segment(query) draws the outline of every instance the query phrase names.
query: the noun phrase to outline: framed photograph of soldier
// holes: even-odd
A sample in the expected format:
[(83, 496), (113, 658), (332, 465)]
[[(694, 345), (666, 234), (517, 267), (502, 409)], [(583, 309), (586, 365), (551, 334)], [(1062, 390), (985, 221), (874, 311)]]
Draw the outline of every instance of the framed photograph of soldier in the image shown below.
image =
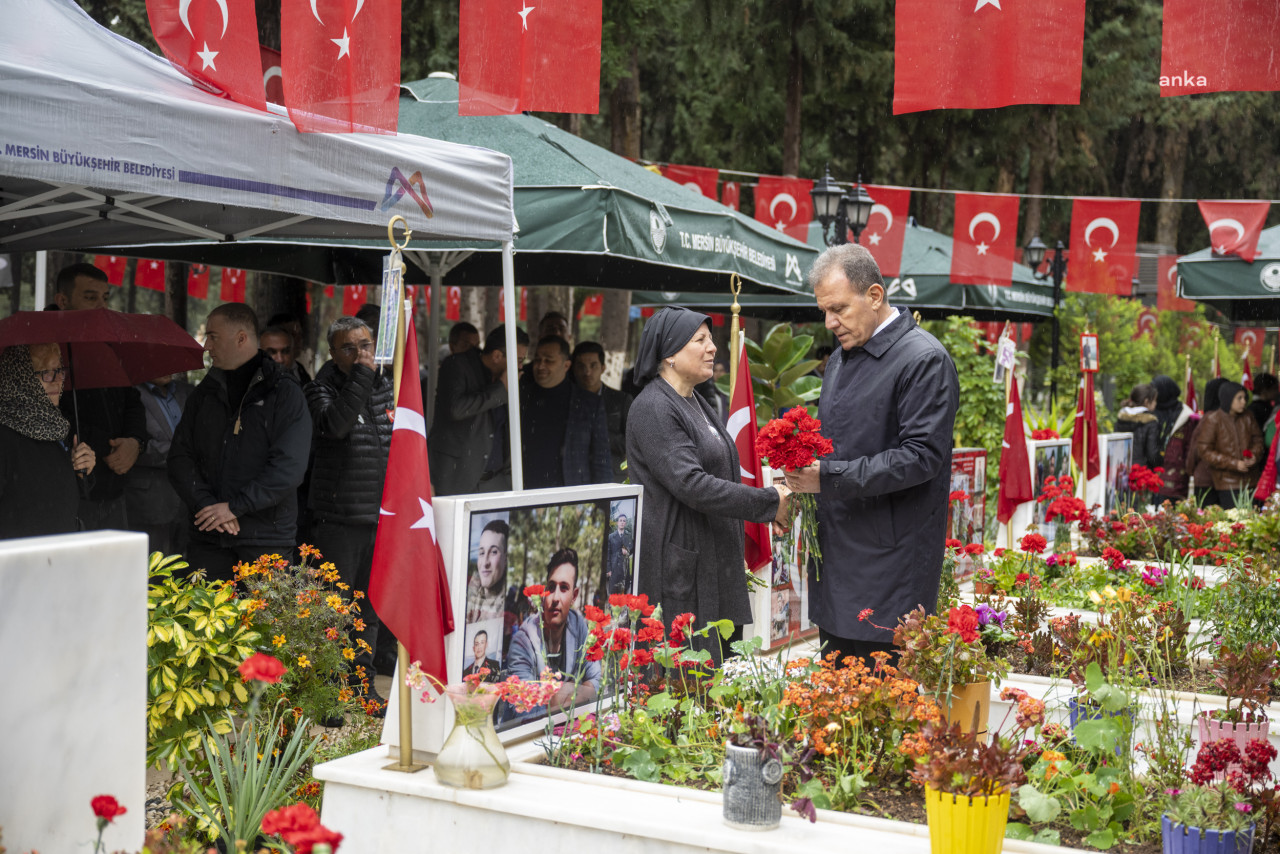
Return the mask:
[(1114, 510), (1122, 510), (1131, 506), (1133, 501), (1129, 483), (1132, 459), (1133, 433), (1116, 433), (1099, 435), (1100, 450), (1102, 454), (1100, 462), (1104, 476), (1103, 505), (1102, 511), (1104, 515)]
[[(451, 683), (487, 667), (486, 681), (500, 681), (514, 674), (527, 681), (538, 679), (547, 667), (566, 683), (550, 704), (552, 714), (559, 716), (595, 702), (598, 694), (609, 689), (602, 682), (598, 663), (585, 661), (588, 626), (582, 610), (588, 605), (605, 606), (611, 593), (635, 592), (635, 573), (642, 509), (641, 489), (637, 485), (607, 484), (491, 495), (437, 498), (435, 502), (437, 526), (449, 576), (456, 630), (445, 639)], [(495, 713), (495, 725), (506, 741), (541, 729), (549, 710), (544, 706), (522, 715), (501, 703)], [(536, 606), (523, 590), (538, 584), (546, 590)]]
[[(1030, 441), (1033, 492), (1036, 496), (1043, 494), (1048, 478), (1069, 476), (1071, 460), (1069, 439)], [(1055, 540), (1058, 521), (1050, 522), (1046, 521), (1047, 503), (1033, 503), (1031, 520), (1037, 527), (1038, 532), (1052, 544)], [(1017, 534), (1015, 538), (1019, 538), (1022, 534)]]
[[(962, 492), (965, 497), (949, 499), (949, 506), (947, 538), (967, 544), (983, 542), (985, 525), (985, 502), (987, 453), (985, 449), (973, 448), (959, 448), (952, 451), (951, 481), (950, 490), (952, 497)], [(957, 580), (964, 580), (970, 577), (976, 569), (972, 555), (959, 555), (956, 560), (955, 573)]]
[[(783, 647), (795, 641), (815, 636), (818, 628), (809, 620), (807, 583), (806, 574), (800, 568), (803, 564), (800, 533), (801, 519), (797, 515), (790, 538), (771, 536), (771, 563), (757, 571), (757, 576), (763, 583), (752, 592), (753, 624), (745, 630), (745, 637), (761, 636), (765, 650)], [(775, 470), (765, 469), (764, 476), (767, 486), (775, 480)]]
[(1097, 334), (1085, 333), (1080, 335), (1080, 370), (1085, 373), (1097, 373), (1100, 369), (1099, 348)]

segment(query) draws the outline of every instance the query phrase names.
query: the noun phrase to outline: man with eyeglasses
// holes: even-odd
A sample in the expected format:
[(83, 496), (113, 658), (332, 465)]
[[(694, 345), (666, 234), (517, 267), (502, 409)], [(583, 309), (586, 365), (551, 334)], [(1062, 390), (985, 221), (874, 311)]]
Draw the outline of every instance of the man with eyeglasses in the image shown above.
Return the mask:
[[(305, 389), (313, 424), (312, 462), (308, 506), (311, 516), (311, 539), (326, 560), (334, 563), (342, 581), (353, 590), (368, 590), (380, 504), (392, 432), (393, 384), (386, 372), (375, 369), (374, 357), (375, 344), (370, 326), (358, 318), (346, 316), (336, 319), (327, 332), (331, 357)], [(370, 679), (367, 698), (380, 704), (384, 702), (372, 686), (373, 657), (380, 621), (366, 598), (359, 616), (365, 629), (352, 632), (351, 644), (357, 649), (351, 680), (353, 687), (359, 687), (362, 674)]]
[[(80, 500), (79, 519), (86, 530), (129, 529), (125, 492), (127, 477), (147, 445), (148, 436), (145, 411), (137, 388), (125, 387), (74, 391), (63, 395), (59, 408), (82, 440), (92, 448), (100, 464), (87, 496)], [(110, 287), (106, 273), (91, 264), (79, 263), (63, 268), (58, 274), (55, 284), (54, 305), (61, 310), (85, 310), (106, 308), (110, 297)]]

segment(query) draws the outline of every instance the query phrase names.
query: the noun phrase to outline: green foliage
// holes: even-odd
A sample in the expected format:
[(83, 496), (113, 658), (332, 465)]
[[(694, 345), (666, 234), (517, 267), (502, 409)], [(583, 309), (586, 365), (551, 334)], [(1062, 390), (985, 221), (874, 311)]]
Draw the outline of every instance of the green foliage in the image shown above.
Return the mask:
[[(748, 362), (752, 377), (758, 425), (762, 426), (784, 409), (804, 405), (816, 416), (815, 407), (810, 405), (820, 394), (822, 379), (811, 374), (820, 361), (806, 358), (813, 345), (813, 335), (794, 335), (790, 323), (779, 323), (768, 331), (761, 346), (744, 336)], [(726, 374), (717, 382), (718, 388), (727, 395), (729, 391), (729, 378)]]
[[(248, 601), (235, 599), (235, 584), (207, 581), (200, 572), (181, 579), (172, 574), (187, 567), (187, 563), (177, 556), (164, 557), (158, 552), (151, 555), (148, 572), (155, 581), (148, 591), (149, 620), (147, 637), (148, 683), (147, 725), (149, 765), (174, 764), (181, 753), (199, 750), (209, 725), (222, 735), (230, 731), (230, 725), (220, 714), (249, 696), (235, 669), (252, 654), (259, 635), (247, 626)], [(218, 717), (210, 724), (208, 714)]]
[(959, 379), (961, 407), (957, 413), (954, 432), (956, 446), (984, 448), (988, 451), (988, 473), (997, 469), (1003, 435), (1005, 415), (1005, 396), (1003, 384), (993, 382), (994, 357), (986, 348), (982, 332), (973, 326), (967, 317), (949, 317), (944, 321), (927, 323), (926, 327), (945, 347), (955, 363)]
[(1229, 561), (1222, 569), (1222, 578), (1214, 594), (1214, 606), (1208, 616), (1208, 627), (1213, 635), (1222, 639), (1222, 644), (1232, 649), (1241, 650), (1250, 643), (1268, 643), (1280, 636), (1280, 570), (1271, 554), (1246, 563), (1238, 558)]

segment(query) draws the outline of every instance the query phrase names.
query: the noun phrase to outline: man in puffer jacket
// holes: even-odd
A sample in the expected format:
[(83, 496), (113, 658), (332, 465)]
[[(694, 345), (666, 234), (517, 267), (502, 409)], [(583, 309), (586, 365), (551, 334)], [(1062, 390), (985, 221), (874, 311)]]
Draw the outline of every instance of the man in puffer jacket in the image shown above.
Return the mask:
[[(349, 598), (356, 589), (367, 593), (392, 429), (393, 385), (389, 377), (374, 369), (374, 342), (370, 328), (359, 318), (342, 316), (331, 325), (327, 335), (331, 357), (305, 389), (314, 429), (312, 468), (308, 504), (312, 518), (312, 539), (326, 562), (332, 562), (349, 590), (343, 593)], [(368, 600), (364, 598), (359, 616), (365, 628), (353, 632), (351, 642), (356, 652), (351, 683), (358, 687), (362, 675), (373, 679), (373, 654), (380, 622)], [(381, 704), (382, 700), (369, 682), (367, 698)]]

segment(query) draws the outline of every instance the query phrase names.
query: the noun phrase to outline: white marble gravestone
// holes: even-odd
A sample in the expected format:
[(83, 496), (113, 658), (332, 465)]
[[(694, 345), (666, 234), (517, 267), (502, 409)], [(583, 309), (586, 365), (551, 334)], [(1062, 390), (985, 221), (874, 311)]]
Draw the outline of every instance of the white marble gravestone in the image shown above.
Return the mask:
[(96, 795), (111, 794), (128, 810), (104, 832), (106, 851), (139, 850), (143, 842), (145, 818), (147, 567), (147, 537), (142, 534), (111, 531), (0, 541), (0, 824), (5, 848), (14, 852), (90, 852), (97, 828), (89, 803)]

